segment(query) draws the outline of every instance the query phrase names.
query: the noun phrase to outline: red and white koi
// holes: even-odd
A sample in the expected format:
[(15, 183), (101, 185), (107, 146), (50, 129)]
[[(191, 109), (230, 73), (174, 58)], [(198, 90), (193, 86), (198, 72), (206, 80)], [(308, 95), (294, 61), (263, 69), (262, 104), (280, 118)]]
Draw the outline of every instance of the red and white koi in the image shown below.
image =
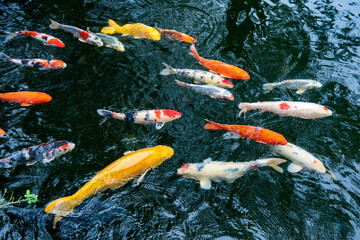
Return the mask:
[(25, 31), (19, 31), (12, 33), (7, 32), (8, 34), (7, 38), (6, 36), (6, 41), (7, 41), (18, 36), (23, 35), (29, 36), (33, 38), (38, 40), (44, 44), (44, 45), (49, 46), (62, 48), (66, 46), (65, 45), (61, 40), (57, 38), (47, 34), (34, 31), (29, 31), (23, 30)]
[(268, 145), (273, 151), (275, 155), (283, 157), (293, 162), (288, 166), (288, 171), (291, 172), (298, 172), (304, 168), (310, 170), (320, 173), (324, 173), (327, 171), (326, 170), (322, 162), (311, 154), (303, 149), (293, 144), (288, 142), (286, 145)]
[(225, 88), (233, 88), (234, 86), (230, 80), (225, 78), (218, 74), (206, 71), (189, 69), (176, 69), (164, 63), (163, 63), (166, 68), (167, 69), (163, 69), (160, 73), (162, 75), (169, 75), (174, 74), (178, 76), (185, 77), (192, 79), (194, 83), (206, 83), (211, 85), (220, 87)]
[(62, 69), (66, 68), (67, 64), (64, 62), (60, 60), (54, 59), (49, 60), (43, 59), (16, 59), (12, 58), (5, 54), (0, 52), (0, 56), (8, 61), (12, 62), (18, 65), (28, 67), (34, 68), (40, 70)]
[(103, 122), (107, 120), (112, 118), (132, 122), (138, 124), (146, 125), (150, 124), (154, 124), (157, 130), (161, 129), (165, 123), (172, 121), (181, 117), (181, 113), (173, 110), (165, 109), (147, 110), (133, 111), (125, 113), (118, 113), (107, 110), (101, 109), (97, 109), (97, 113), (105, 118)]
[(271, 112), (277, 114), (281, 116), (288, 116), (301, 118), (306, 119), (313, 119), (331, 116), (332, 115), (332, 111), (325, 107), (321, 105), (313, 103), (302, 102), (282, 101), (264, 101), (266, 102), (248, 103), (241, 103), (237, 106), (242, 110), (238, 113), (240, 117), (242, 113), (246, 114), (245, 113), (250, 110), (258, 110), (262, 112)]
[(218, 87), (210, 85), (202, 85), (192, 84), (188, 84), (184, 82), (178, 81), (180, 80), (175, 80), (178, 85), (185, 87), (201, 94), (207, 95), (211, 97), (212, 98), (220, 98), (229, 100), (233, 101), (235, 99), (234, 98), (233, 94), (229, 91), (225, 89)]
[(93, 33), (73, 26), (68, 25), (64, 25), (59, 23), (55, 21), (50, 19), (51, 23), (49, 27), (52, 29), (60, 29), (73, 34), (73, 36), (79, 39), (79, 41), (93, 45), (99, 46), (99, 47), (103, 46), (103, 43), (101, 39)]
[(211, 161), (211, 158), (209, 158), (200, 163), (195, 163), (185, 164), (177, 170), (177, 174), (181, 175), (186, 178), (193, 179), (199, 181), (202, 188), (207, 190), (211, 188), (211, 181), (219, 182), (220, 181), (226, 181), (231, 183), (246, 174), (248, 171), (258, 169), (259, 167), (263, 167), (267, 166), (271, 167), (277, 171), (283, 174), (283, 169), (277, 165), (286, 162), (286, 160), (279, 158), (258, 159), (258, 160), (247, 162), (225, 162)]

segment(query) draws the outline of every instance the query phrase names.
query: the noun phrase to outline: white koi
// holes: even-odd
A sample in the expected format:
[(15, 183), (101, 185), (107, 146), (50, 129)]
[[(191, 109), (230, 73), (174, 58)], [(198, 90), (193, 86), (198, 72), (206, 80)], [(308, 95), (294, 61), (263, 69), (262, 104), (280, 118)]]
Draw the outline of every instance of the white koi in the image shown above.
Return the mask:
[(298, 94), (303, 94), (306, 90), (318, 88), (322, 87), (322, 84), (316, 81), (308, 79), (296, 79), (292, 80), (287, 80), (275, 83), (273, 83), (263, 84), (263, 89), (265, 94), (273, 90), (274, 88), (279, 87), (284, 87), (288, 89), (294, 90), (298, 90), (295, 92)]
[(118, 51), (124, 52), (125, 50), (124, 45), (120, 42), (118, 38), (111, 36), (110, 36), (106, 34), (99, 33), (95, 33), (95, 35), (99, 37), (103, 42), (105, 45), (103, 46), (114, 49)]

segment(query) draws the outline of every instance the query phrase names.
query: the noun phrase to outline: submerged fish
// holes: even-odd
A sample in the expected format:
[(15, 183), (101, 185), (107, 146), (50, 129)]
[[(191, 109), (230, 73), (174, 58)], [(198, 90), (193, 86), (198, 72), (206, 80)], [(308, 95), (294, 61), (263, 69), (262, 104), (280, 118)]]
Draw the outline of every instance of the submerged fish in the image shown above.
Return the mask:
[(104, 34), (100, 33), (95, 33), (103, 42), (105, 47), (111, 48), (121, 52), (125, 51), (124, 45), (120, 42), (118, 38)]
[(194, 91), (202, 94), (207, 95), (213, 98), (218, 98), (227, 99), (232, 101), (235, 99), (234, 98), (233, 94), (229, 91), (225, 89), (218, 87), (210, 85), (204, 85), (188, 84), (184, 82), (178, 81), (180, 80), (175, 80), (178, 85), (188, 88)]
[(2, 129), (0, 127), (0, 136), (6, 135), (5, 134), (6, 132)]
[(170, 39), (177, 40), (188, 43), (193, 44), (197, 42), (197, 40), (192, 37), (188, 35), (174, 30), (162, 29), (158, 29), (161, 35), (169, 37)]
[(267, 93), (278, 87), (284, 87), (288, 89), (294, 90), (298, 90), (295, 92), (298, 94), (303, 94), (306, 90), (318, 88), (322, 87), (322, 84), (316, 81), (308, 79), (298, 79), (294, 80), (286, 80), (281, 82), (273, 83), (263, 84), (263, 87), (264, 93)]
[(63, 141), (53, 141), (30, 147), (31, 148), (24, 149), (15, 153), (8, 157), (0, 159), (0, 168), (8, 168), (13, 167), (17, 165), (26, 164), (27, 166), (32, 165), (39, 161), (46, 163), (51, 161), (55, 158), (66, 153), (71, 151), (76, 145), (73, 143), (62, 140)]
[(266, 102), (248, 103), (240, 103), (238, 107), (241, 109), (239, 116), (243, 113), (245, 113), (250, 110), (258, 110), (262, 112), (272, 112), (279, 115), (284, 116), (298, 117), (305, 119), (313, 119), (325, 117), (332, 115), (332, 111), (321, 105), (313, 103), (302, 102), (280, 101), (264, 101)]
[(16, 31), (18, 32), (11, 33), (7, 32), (8, 36), (6, 37), (6, 41), (7, 41), (20, 35), (24, 35), (32, 37), (35, 39), (36, 39), (43, 43), (44, 45), (49, 46), (62, 48), (66, 46), (65, 45), (61, 40), (57, 38), (47, 34), (34, 31)]
[(118, 33), (123, 35), (124, 36), (132, 35), (135, 38), (146, 38), (157, 41), (161, 39), (160, 33), (159, 32), (156, 28), (150, 27), (144, 24), (140, 23), (128, 24), (121, 26), (120, 26), (114, 21), (110, 19), (109, 20), (109, 26), (107, 27), (102, 28), (101, 32), (105, 34), (113, 34)]
[(93, 33), (73, 26), (65, 25), (59, 23), (55, 21), (50, 19), (51, 23), (49, 27), (52, 29), (59, 29), (72, 33), (74, 37), (75, 37), (80, 40), (79, 41), (93, 45), (99, 46), (99, 47), (103, 46), (103, 43), (100, 38)]
[(185, 77), (193, 79), (194, 83), (206, 83), (211, 85), (220, 87), (225, 88), (233, 88), (234, 86), (231, 81), (221, 76), (221, 75), (206, 71), (199, 70), (185, 69), (176, 69), (164, 63), (163, 63), (166, 68), (167, 69), (163, 69), (160, 73), (162, 75), (167, 75), (174, 74), (178, 76)]
[(54, 59), (49, 60), (41, 59), (16, 59), (12, 58), (5, 54), (0, 52), (0, 57), (5, 58), (6, 60), (22, 66), (29, 67), (41, 70), (61, 69), (63, 69), (67, 67), (66, 63), (60, 60)]
[(108, 189), (115, 189), (121, 187), (131, 180), (142, 174), (141, 179), (145, 175), (147, 171), (160, 165), (164, 161), (172, 156), (174, 152), (172, 148), (161, 145), (155, 147), (142, 149), (129, 153), (110, 164), (97, 174), (74, 194), (70, 196), (58, 199), (52, 202), (46, 207), (45, 212), (48, 213), (55, 214), (54, 227), (55, 228), (57, 222), (64, 216), (66, 216), (72, 212), (75, 207), (91, 196)]
[(240, 138), (251, 139), (261, 143), (267, 144), (278, 145), (283, 145), (287, 144), (287, 140), (280, 134), (270, 130), (263, 128), (254, 126), (244, 125), (233, 125), (221, 124), (210, 121), (206, 119), (209, 123), (204, 126), (204, 129), (213, 130), (222, 130), (229, 131), (229, 133), (225, 135), (225, 138)]
[(161, 129), (165, 123), (172, 121), (181, 117), (181, 113), (173, 110), (165, 109), (147, 110), (133, 111), (125, 113), (118, 113), (102, 109), (97, 109), (97, 113), (102, 116), (105, 117), (104, 121), (113, 118), (127, 121), (139, 124), (145, 125), (150, 124), (155, 124), (156, 129)]
[(41, 92), (22, 91), (20, 92), (12, 92), (4, 93), (0, 94), (0, 100), (9, 102), (13, 102), (21, 104), (21, 106), (27, 106), (45, 103), (50, 101), (53, 100), (51, 96), (45, 93)]
[(277, 171), (283, 174), (283, 169), (277, 165), (286, 162), (286, 160), (279, 158), (269, 158), (267, 159), (259, 159), (254, 161), (246, 162), (223, 162), (211, 161), (211, 159), (207, 159), (200, 163), (195, 163), (185, 164), (177, 170), (177, 174), (181, 175), (186, 178), (193, 179), (199, 181), (201, 188), (209, 190), (211, 187), (211, 181), (227, 181), (231, 183), (246, 174), (248, 171), (258, 169), (259, 167), (263, 167), (267, 166), (271, 167)]
[(214, 60), (209, 60), (201, 57), (198, 53), (195, 47), (195, 45), (191, 45), (190, 50), (193, 51), (189, 54), (192, 56), (197, 60), (198, 60), (200, 64), (212, 71), (216, 73), (220, 74), (226, 77), (234, 79), (249, 80), (250, 78), (249, 74), (247, 72), (240, 68), (233, 65)]
[(319, 173), (323, 173), (327, 172), (322, 162), (311, 154), (303, 149), (295, 145), (288, 142), (286, 145), (269, 145), (269, 146), (273, 151), (275, 155), (283, 157), (293, 162), (288, 166), (288, 171), (291, 172), (298, 172), (303, 168), (314, 171)]

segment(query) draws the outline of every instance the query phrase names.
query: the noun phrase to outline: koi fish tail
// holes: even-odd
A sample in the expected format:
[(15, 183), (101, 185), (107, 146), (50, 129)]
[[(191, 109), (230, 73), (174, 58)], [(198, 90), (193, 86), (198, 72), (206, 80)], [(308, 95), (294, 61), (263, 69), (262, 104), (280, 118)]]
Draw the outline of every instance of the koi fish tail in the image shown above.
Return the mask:
[(160, 75), (166, 75), (175, 74), (176, 72), (174, 68), (170, 66), (163, 62), (163, 64), (166, 68), (167, 69), (163, 69), (160, 73)]
[(7, 59), (5, 60), (11, 61), (11, 58), (7, 55), (4, 53), (0, 52), (0, 58)]
[(273, 90), (274, 88), (274, 84), (270, 83), (268, 84), (263, 84), (263, 87), (264, 93), (267, 93)]
[(191, 88), (189, 85), (184, 82), (178, 81), (180, 80), (175, 80), (178, 85), (188, 88)]
[(9, 164), (0, 160), (0, 168), (10, 168), (13, 167)]
[(61, 220), (62, 217), (66, 216), (72, 212), (74, 207), (78, 204), (74, 201), (72, 196), (67, 196), (69, 197), (64, 197), (56, 200), (52, 202), (45, 208), (45, 212), (48, 213), (55, 214), (54, 223), (53, 228), (55, 229), (56, 227), (56, 223)]
[(113, 20), (109, 19), (108, 23), (109, 25), (108, 27), (104, 27), (102, 30), (103, 33), (108, 34), (121, 33), (122, 31), (121, 27)]
[(200, 61), (201, 58), (196, 49), (194, 44), (192, 44), (190, 48), (190, 50), (193, 52), (188, 53), (196, 59), (196, 60)]
[(13, 32), (15, 33), (7, 32), (5, 33), (8, 34), (5, 39), (5, 43), (6, 42), (20, 35), (22, 35), (18, 32)]
[(48, 26), (52, 29), (59, 29), (60, 28), (60, 24), (57, 22), (51, 19), (49, 19), (51, 22), (52, 23)]
[(116, 29), (113, 27), (103, 27), (101, 30), (102, 33), (107, 34), (115, 34), (116, 33)]
[(285, 171), (280, 167), (278, 165), (283, 163), (287, 161), (287, 160), (280, 158), (271, 158), (267, 159), (261, 159), (256, 161), (262, 162), (260, 164), (264, 166), (268, 166), (281, 173), (282, 173)]
[(204, 120), (210, 122), (208, 123), (204, 126), (204, 129), (211, 130), (219, 130), (223, 129), (220, 124), (213, 122), (207, 119)]
[(100, 124), (100, 125), (104, 123), (106, 121), (113, 118), (112, 112), (107, 110), (101, 109), (97, 109), (97, 113), (105, 118), (103, 120)]
[(241, 110), (238, 115), (240, 118), (241, 114), (245, 113), (244, 114), (248, 111), (251, 110), (250, 107), (250, 103), (240, 103), (238, 106)]

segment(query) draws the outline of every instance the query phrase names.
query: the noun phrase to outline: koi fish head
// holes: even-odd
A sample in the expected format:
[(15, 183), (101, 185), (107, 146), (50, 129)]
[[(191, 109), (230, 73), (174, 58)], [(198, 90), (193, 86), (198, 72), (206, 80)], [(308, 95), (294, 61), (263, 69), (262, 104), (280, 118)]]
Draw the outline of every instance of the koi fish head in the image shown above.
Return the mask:
[(220, 82), (225, 85), (229, 88), (233, 88), (234, 86), (232, 82), (228, 79), (225, 79)]
[(71, 151), (74, 149), (75, 145), (74, 143), (68, 142), (63, 140), (61, 141), (52, 142), (54, 143), (54, 150), (52, 152), (52, 156), (55, 157), (62, 155)]
[(58, 47), (62, 48), (65, 47), (65, 44), (61, 41), (60, 40), (55, 38), (50, 38), (52, 39), (48, 40), (47, 44), (50, 46)]
[(159, 145), (153, 148), (154, 151), (153, 156), (153, 161), (154, 166), (160, 165), (161, 163), (167, 159), (168, 159), (173, 156), (174, 152), (174, 150), (170, 147), (168, 147), (163, 145)]
[(312, 168), (315, 172), (324, 173), (326, 172), (326, 170), (322, 162), (319, 160), (315, 158), (310, 164), (311, 170)]
[(153, 28), (149, 30), (145, 33), (146, 38), (151, 39), (155, 41), (157, 41), (161, 39), (161, 36), (158, 30), (154, 28)]
[(232, 93), (229, 92), (225, 94), (224, 97), (226, 99), (233, 101), (234, 99), (234, 97)]
[(103, 46), (103, 42), (102, 41), (99, 37), (94, 34), (89, 34), (88, 38), (86, 40), (87, 43), (98, 46), (99, 47)]
[(198, 179), (196, 178), (198, 171), (199, 173), (198, 166), (197, 168), (196, 164), (184, 164), (182, 167), (177, 170), (177, 174), (181, 175), (186, 178)]
[(309, 85), (308, 85), (310, 89), (313, 89), (322, 87), (322, 84), (316, 81), (311, 81), (313, 82), (309, 83)]
[(62, 69), (66, 68), (67, 64), (64, 62), (60, 60), (54, 59), (53, 59), (49, 61), (49, 63), (52, 69)]

